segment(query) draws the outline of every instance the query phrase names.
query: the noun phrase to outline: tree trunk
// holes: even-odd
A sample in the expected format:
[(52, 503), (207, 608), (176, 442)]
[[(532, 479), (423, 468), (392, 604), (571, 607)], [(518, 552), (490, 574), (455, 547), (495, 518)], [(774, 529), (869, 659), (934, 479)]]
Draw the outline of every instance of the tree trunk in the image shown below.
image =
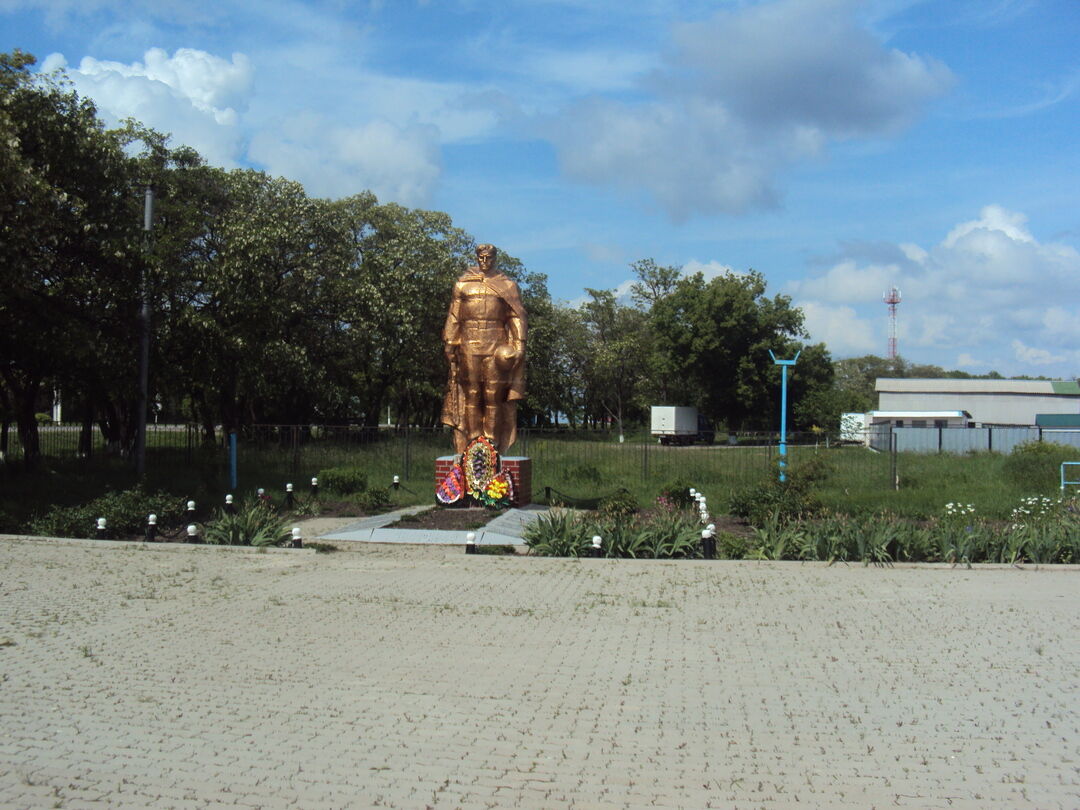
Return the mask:
[(41, 389), (41, 380), (36, 377), (29, 377), (24, 380), (17, 379), (16, 374), (5, 370), (3, 378), (11, 398), (16, 421), (18, 435), (23, 452), (23, 460), (26, 467), (31, 468), (37, 464), (40, 458), (40, 443), (35, 408)]

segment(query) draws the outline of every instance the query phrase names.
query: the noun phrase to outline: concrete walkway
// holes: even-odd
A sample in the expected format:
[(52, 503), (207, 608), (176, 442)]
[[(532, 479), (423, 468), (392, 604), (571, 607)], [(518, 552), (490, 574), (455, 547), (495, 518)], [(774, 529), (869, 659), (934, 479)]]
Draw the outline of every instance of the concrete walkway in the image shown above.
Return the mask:
[(227, 551), (204, 547), (0, 539), (0, 806), (4, 808), (545, 808), (1075, 808), (1080, 806), (1080, 572), (1058, 569), (906, 567), (887, 569), (790, 563), (563, 559), (475, 555), (447, 546), (359, 544), (354, 553)]
[[(318, 534), (317, 539), (321, 541), (393, 543), (464, 546), (468, 532), (418, 529), (412, 528), (385, 528), (404, 517), (427, 510), (430, 506), (424, 505), (404, 508), (390, 513), (365, 518)], [(473, 530), (476, 545), (521, 545), (525, 527), (547, 511), (547, 507), (531, 505), (523, 508), (508, 510), (491, 521), (485, 527)]]

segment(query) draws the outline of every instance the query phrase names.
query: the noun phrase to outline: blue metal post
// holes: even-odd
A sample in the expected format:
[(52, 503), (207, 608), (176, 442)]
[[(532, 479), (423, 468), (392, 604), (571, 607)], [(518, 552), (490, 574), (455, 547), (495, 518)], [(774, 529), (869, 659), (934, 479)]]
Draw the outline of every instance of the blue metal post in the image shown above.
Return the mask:
[(233, 431), (229, 436), (230, 464), (230, 490), (236, 491), (238, 485), (237, 445), (237, 434)]
[(781, 420), (779, 450), (779, 479), (781, 483), (786, 481), (785, 471), (786, 467), (786, 423), (787, 401), (787, 370), (789, 366), (794, 366), (801, 352), (797, 352), (794, 358), (789, 360), (778, 360), (770, 349), (769, 351), (770, 356), (776, 365), (780, 365), (782, 369), (782, 385)]

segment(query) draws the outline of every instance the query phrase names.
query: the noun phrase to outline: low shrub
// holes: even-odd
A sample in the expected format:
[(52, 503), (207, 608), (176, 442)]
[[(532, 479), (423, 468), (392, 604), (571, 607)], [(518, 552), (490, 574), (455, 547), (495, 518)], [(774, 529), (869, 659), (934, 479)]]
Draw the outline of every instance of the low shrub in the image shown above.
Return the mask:
[(1011, 483), (1029, 493), (1047, 492), (1058, 487), (1060, 483), (1060, 466), (1062, 462), (1077, 460), (1080, 455), (1080, 449), (1052, 442), (1028, 441), (1015, 446), (1012, 452), (1002, 461), (1002, 469), (1005, 476)]
[(523, 539), (532, 554), (541, 556), (578, 557), (586, 553), (591, 544), (592, 525), (582, 514), (573, 510), (556, 507), (541, 515), (537, 519), (527, 526), (523, 534)]
[(692, 514), (682, 509), (660, 509), (641, 525), (639, 532), (643, 547), (647, 552), (647, 556), (658, 559), (685, 558), (701, 557), (700, 539), (701, 535), (701, 524)]
[(103, 516), (106, 520), (108, 538), (117, 538), (140, 534), (145, 530), (148, 514), (157, 514), (159, 527), (179, 525), (185, 509), (185, 501), (162, 491), (148, 493), (139, 487), (126, 490), (109, 492), (83, 505), (67, 507), (55, 507), (29, 523), (28, 530), (31, 534), (56, 537), (89, 538), (95, 537), (97, 519)]
[(742, 518), (754, 526), (763, 526), (771, 517), (777, 517), (784, 521), (796, 520), (810, 515), (819, 510), (819, 502), (806, 486), (794, 479), (790, 478), (785, 483), (775, 480), (759, 485), (736, 490), (729, 495), (729, 510), (732, 515)]
[(682, 479), (678, 479), (665, 485), (660, 489), (658, 500), (661, 504), (681, 508), (692, 506), (693, 500), (690, 494), (690, 490), (694, 486)]
[(216, 545), (247, 545), (261, 547), (280, 545), (290, 538), (291, 534), (283, 519), (266, 505), (260, 502), (237, 510), (233, 515), (219, 510), (214, 519), (204, 529), (203, 536), (206, 543)]
[(746, 558), (749, 550), (749, 538), (731, 532), (721, 531), (716, 535), (717, 553), (717, 557), (721, 559), (726, 559), (737, 560)]
[(320, 487), (341, 495), (349, 495), (363, 492), (367, 490), (368, 482), (367, 474), (360, 467), (350, 466), (342, 466), (320, 470), (317, 477)]
[(598, 510), (601, 516), (611, 518), (624, 518), (638, 512), (639, 505), (635, 495), (625, 488), (621, 488), (610, 495), (604, 497), (599, 501)]
[(630, 519), (621, 519), (616, 517), (601, 519), (592, 525), (590, 532), (601, 537), (601, 547), (603, 556), (610, 558), (637, 558), (649, 556), (645, 537), (637, 521)]
[(356, 499), (357, 502), (364, 511), (368, 513), (377, 513), (385, 511), (393, 504), (391, 497), (389, 488), (385, 487), (375, 487), (362, 492)]

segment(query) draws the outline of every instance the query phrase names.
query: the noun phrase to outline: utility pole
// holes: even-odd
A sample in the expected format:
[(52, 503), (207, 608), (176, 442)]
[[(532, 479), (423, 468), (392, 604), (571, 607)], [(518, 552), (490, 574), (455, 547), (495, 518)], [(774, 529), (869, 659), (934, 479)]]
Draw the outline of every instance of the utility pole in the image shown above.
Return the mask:
[(769, 353), (775, 364), (781, 366), (782, 370), (781, 424), (779, 450), (779, 482), (786, 482), (786, 422), (787, 400), (787, 368), (795, 365), (802, 350), (797, 352), (794, 358), (789, 360), (778, 360), (770, 348)]
[(140, 304), (138, 321), (139, 331), (138, 382), (136, 409), (135, 465), (137, 477), (141, 480), (146, 474), (146, 440), (150, 330), (150, 306), (148, 265), (150, 260), (150, 250), (154, 200), (152, 187), (147, 185), (145, 189), (143, 224), (143, 259), (140, 283)]

